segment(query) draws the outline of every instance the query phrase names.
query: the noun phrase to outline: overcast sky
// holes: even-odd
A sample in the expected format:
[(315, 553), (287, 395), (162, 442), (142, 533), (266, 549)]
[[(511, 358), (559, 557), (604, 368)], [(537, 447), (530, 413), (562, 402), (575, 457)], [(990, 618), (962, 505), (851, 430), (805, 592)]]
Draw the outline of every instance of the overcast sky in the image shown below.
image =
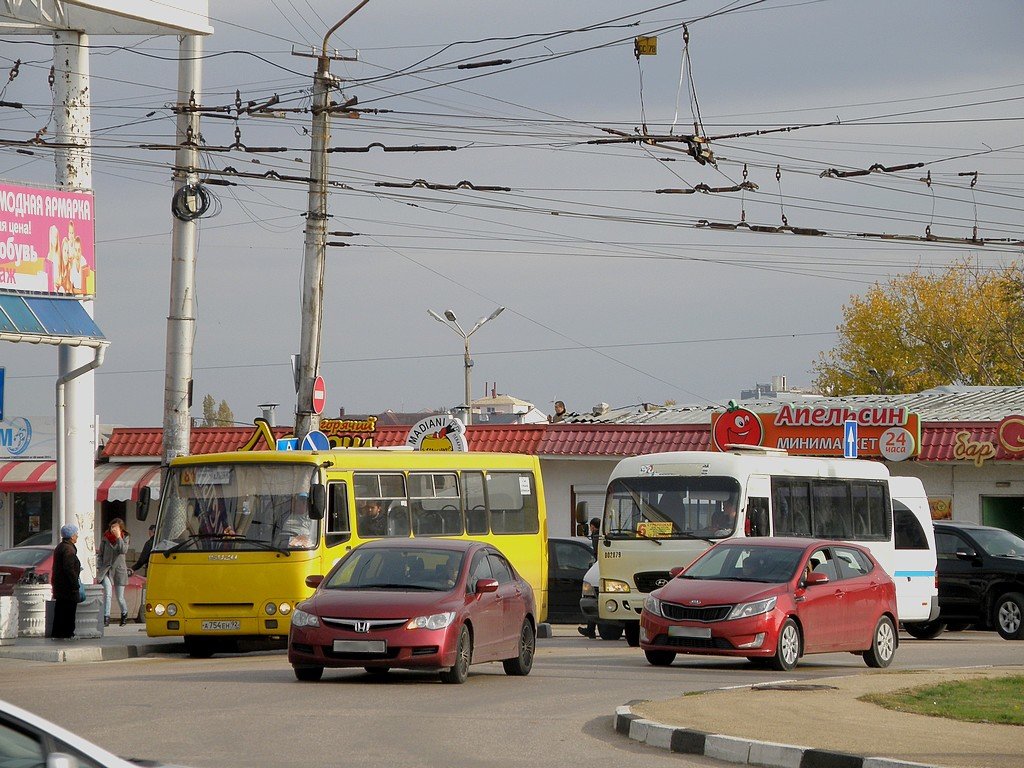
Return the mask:
[[(779, 373), (797, 387), (811, 384), (811, 363), (834, 344), (843, 303), (879, 280), (915, 267), (933, 269), (970, 255), (991, 268), (1020, 257), (1020, 248), (898, 243), (854, 236), (859, 233), (969, 237), (1024, 237), (1024, 68), (1021, 2), (799, 0), (654, 2), (407, 2), (372, 0), (332, 38), (333, 46), (360, 61), (333, 63), (346, 96), (386, 113), (333, 121), (334, 147), (447, 145), (458, 151), (331, 154), (331, 229), (356, 232), (350, 247), (328, 249), (321, 373), (327, 382), (327, 415), (451, 407), (463, 397), (462, 339), (426, 314), (452, 309), (466, 328), (501, 305), (507, 310), (472, 337), (474, 397), (489, 384), (549, 412), (557, 398), (578, 412), (599, 404), (722, 402)], [(112, 343), (95, 383), (101, 423), (161, 425), (170, 257), (170, 153), (141, 150), (139, 144), (172, 142), (176, 39), (91, 37), (97, 254), (96, 320)], [(217, 214), (200, 221), (193, 416), (207, 393), (227, 401), (240, 423), (250, 423), (262, 402), (279, 402), (278, 423), (290, 423), (295, 402), (289, 355), (298, 351), (305, 187), (297, 183), (240, 179), (235, 187), (214, 187)], [(318, 0), (212, 0), (213, 35), (205, 40), (203, 105), (214, 107), (278, 95), (287, 108), (307, 107), (314, 60), (291, 55), (292, 46), (309, 49), (351, 6)], [(0, 113), (0, 137), (27, 140), (49, 119), (50, 37), (5, 37), (0, 58), (0, 84), (16, 58), (24, 64), (1, 98), (27, 105)], [(279, 154), (205, 153), (204, 168), (307, 175), (309, 113), (293, 112), (281, 119), (239, 119), (243, 145), (288, 147)], [(53, 348), (1, 343), (0, 364), (7, 368), (7, 414), (51, 415), (58, 356)], [(678, 149), (686, 145), (587, 144), (620, 132), (693, 134), (692, 87), (705, 135), (716, 137), (795, 126), (830, 125), (711, 141), (718, 167), (699, 164)], [(8, 181), (53, 183), (53, 154), (0, 147), (0, 176)], [(822, 229), (829, 237), (708, 230), (699, 221), (777, 226)], [(510, 187), (510, 192), (377, 187), (416, 180)], [(201, 129), (209, 147), (233, 144), (235, 121), (205, 119)], [(842, 179), (821, 176), (823, 171), (925, 163), (921, 169)], [(745, 178), (756, 191), (709, 194), (658, 194), (655, 190), (736, 186)], [(658, 56), (634, 58), (632, 37), (658, 34)], [(456, 64), (511, 58), (511, 64), (466, 70)], [(682, 23), (689, 29), (688, 67), (683, 65)]]

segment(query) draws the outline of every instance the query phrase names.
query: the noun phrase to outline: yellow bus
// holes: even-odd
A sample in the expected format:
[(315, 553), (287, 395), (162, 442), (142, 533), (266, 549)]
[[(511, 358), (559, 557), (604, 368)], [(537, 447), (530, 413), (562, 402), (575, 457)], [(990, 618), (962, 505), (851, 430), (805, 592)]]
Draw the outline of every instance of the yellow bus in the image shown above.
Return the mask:
[(527, 455), (348, 448), (323, 451), (246, 451), (185, 457), (172, 460), (163, 486), (148, 574), (145, 617), (148, 636), (183, 636), (189, 654), (198, 657), (237, 647), (238, 640), (280, 640), (287, 637), (293, 607), (313, 593), (304, 581), (308, 575), (325, 574), (344, 554), (370, 538), (432, 536), (483, 540), (499, 548), (534, 589), (539, 617), (547, 617), (547, 522), (539, 460)]

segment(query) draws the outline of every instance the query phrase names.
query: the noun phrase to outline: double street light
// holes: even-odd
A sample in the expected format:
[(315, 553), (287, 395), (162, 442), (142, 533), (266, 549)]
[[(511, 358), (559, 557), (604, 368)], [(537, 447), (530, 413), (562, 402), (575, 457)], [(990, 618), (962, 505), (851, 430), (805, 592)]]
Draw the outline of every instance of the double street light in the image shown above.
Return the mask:
[(482, 318), (467, 332), (460, 325), (454, 312), (450, 309), (444, 311), (443, 316), (432, 310), (427, 309), (429, 315), (459, 335), (464, 341), (465, 417), (465, 422), (467, 426), (472, 423), (471, 400), (471, 370), (473, 363), (470, 353), (469, 338), (486, 323), (496, 318), (505, 308), (499, 305), (489, 316)]

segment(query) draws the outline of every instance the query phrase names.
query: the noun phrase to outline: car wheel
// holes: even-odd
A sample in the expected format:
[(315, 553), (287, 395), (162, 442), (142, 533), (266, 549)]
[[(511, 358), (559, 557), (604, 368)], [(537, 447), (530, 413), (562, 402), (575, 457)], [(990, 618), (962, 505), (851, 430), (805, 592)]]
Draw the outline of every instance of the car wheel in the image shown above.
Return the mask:
[(605, 623), (597, 623), (597, 629), (600, 639), (614, 641), (619, 640), (622, 636), (623, 630), (621, 625)]
[(892, 621), (889, 617), (883, 616), (879, 620), (874, 631), (871, 648), (863, 653), (863, 657), (868, 666), (874, 668), (885, 668), (890, 665), (895, 653), (897, 642), (896, 630)]
[(903, 626), (904, 630), (915, 639), (924, 640), (929, 640), (934, 639), (940, 635), (946, 627), (943, 622), (936, 620), (937, 621), (906, 623)]
[(624, 632), (627, 643), (629, 647), (639, 647), (640, 627), (639, 622), (626, 622), (624, 626)]
[(779, 632), (776, 652), (772, 660), (772, 668), (781, 671), (789, 671), (796, 667), (802, 648), (802, 642), (799, 630), (795, 622), (791, 619), (786, 619)]
[(440, 673), (441, 680), (445, 683), (454, 684), (464, 683), (468, 677), (468, 673), (472, 658), (472, 640), (468, 629), (464, 624), (460, 629), (456, 650), (455, 662), (451, 668)]
[(316, 682), (321, 679), (325, 668), (321, 666), (293, 666), (294, 673), (297, 680), (305, 682)]
[(535, 653), (536, 639), (534, 628), (528, 619), (524, 619), (519, 636), (517, 656), (503, 661), (503, 667), (506, 674), (512, 676), (525, 676), (529, 674), (532, 668)]
[(646, 650), (645, 655), (649, 663), (654, 666), (670, 666), (673, 662), (677, 654), (675, 652), (660, 650)]
[(364, 669), (366, 673), (372, 676), (378, 677), (382, 677), (389, 673), (391, 668), (387, 667), (381, 667), (365, 666)]
[(993, 617), (996, 628), (1002, 638), (1010, 640), (1017, 640), (1024, 639), (1024, 595), (1017, 593), (1007, 593), (998, 598), (995, 605)]

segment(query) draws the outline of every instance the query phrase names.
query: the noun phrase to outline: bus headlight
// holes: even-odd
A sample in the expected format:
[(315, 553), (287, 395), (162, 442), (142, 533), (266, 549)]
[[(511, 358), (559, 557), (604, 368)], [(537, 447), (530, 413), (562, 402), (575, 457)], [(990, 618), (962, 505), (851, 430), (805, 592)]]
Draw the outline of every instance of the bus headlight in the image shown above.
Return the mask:
[(736, 605), (727, 618), (731, 620), (756, 616), (767, 613), (775, 608), (777, 601), (777, 597), (773, 597), (762, 600), (746, 603)]
[(320, 625), (319, 619), (314, 615), (298, 609), (293, 612), (291, 622), (294, 627), (319, 627)]
[(287, 615), (290, 613), (291, 609), (290, 605), (287, 603), (282, 603), (279, 607), (279, 612), (283, 615)]
[(268, 615), (275, 615), (277, 608), (272, 602), (265, 605), (265, 613)]
[(167, 607), (167, 615), (172, 617), (177, 615), (178, 611), (177, 605), (173, 603), (169, 603)]
[(158, 616), (163, 616), (166, 610), (164, 605), (159, 603), (154, 606), (154, 613)]
[(406, 626), (406, 629), (415, 629), (424, 628), (433, 630), (446, 628), (455, 620), (456, 612), (445, 612), (426, 616), (419, 616), (410, 620)]
[(631, 590), (629, 585), (625, 581), (610, 579), (601, 579), (602, 591), (609, 593), (629, 593)]

